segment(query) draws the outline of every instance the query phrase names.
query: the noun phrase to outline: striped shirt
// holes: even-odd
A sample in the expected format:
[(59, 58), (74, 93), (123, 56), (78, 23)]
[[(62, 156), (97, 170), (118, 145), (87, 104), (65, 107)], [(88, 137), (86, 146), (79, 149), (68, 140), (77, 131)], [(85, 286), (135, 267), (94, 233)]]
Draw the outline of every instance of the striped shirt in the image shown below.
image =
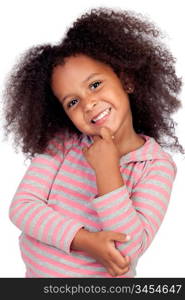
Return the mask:
[(80, 140), (76, 134), (58, 133), (51, 140), (43, 153), (34, 157), (31, 162), (13, 197), (9, 212), (11, 221), (22, 231), (19, 240), (21, 255), (26, 267), (26, 277), (111, 277), (104, 267), (88, 254), (82, 251), (72, 250), (70, 246), (75, 235), (79, 229), (83, 227), (90, 231), (95, 232), (103, 230), (125, 233), (131, 235), (131, 240), (125, 243), (116, 242), (116, 246), (124, 256), (128, 255), (131, 259), (130, 271), (119, 277), (134, 277), (136, 273), (136, 266), (139, 258), (150, 245), (164, 218), (169, 202), (173, 182), (176, 175), (176, 167), (170, 155), (163, 151), (159, 144), (151, 137), (142, 135), (146, 142), (142, 147), (125, 155), (120, 158), (120, 171), (124, 180), (124, 185), (102, 196), (98, 196), (95, 173), (86, 160), (82, 152), (82, 147), (91, 145), (93, 141), (91, 137), (82, 133)]

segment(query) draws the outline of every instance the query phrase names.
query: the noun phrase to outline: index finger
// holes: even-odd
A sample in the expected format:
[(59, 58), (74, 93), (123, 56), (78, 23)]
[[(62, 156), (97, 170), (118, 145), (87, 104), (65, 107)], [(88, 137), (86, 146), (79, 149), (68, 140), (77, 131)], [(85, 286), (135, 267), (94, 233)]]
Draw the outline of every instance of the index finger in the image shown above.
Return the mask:
[(101, 137), (97, 135), (93, 135), (95, 136), (92, 136), (93, 141), (95, 142), (101, 139)]
[(108, 127), (103, 127), (100, 129), (100, 133), (102, 137), (102, 138), (109, 141), (113, 139), (112, 138), (113, 135), (111, 131)]

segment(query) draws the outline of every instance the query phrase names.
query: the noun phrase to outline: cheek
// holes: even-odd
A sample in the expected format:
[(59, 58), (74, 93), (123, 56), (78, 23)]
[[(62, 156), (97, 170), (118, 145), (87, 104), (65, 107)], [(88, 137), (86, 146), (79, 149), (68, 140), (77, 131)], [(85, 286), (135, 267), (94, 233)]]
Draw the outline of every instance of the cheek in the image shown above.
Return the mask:
[(117, 99), (118, 99), (120, 107), (124, 108), (125, 110), (129, 110), (130, 106), (130, 103), (128, 95), (122, 92), (118, 93)]
[(109, 99), (115, 103), (115, 105), (119, 106), (126, 105), (126, 104), (129, 100), (128, 101), (128, 96), (121, 87), (118, 86), (114, 86), (116, 87), (110, 89), (109, 91), (108, 89), (106, 96), (107, 94), (108, 99)]
[(71, 112), (66, 112), (69, 118), (73, 123), (75, 126), (79, 128), (79, 127), (83, 122), (82, 113), (76, 109), (77, 110), (69, 111)]
[(92, 131), (92, 129), (90, 125), (89, 123), (88, 125), (86, 121), (85, 121), (82, 113), (78, 111), (79, 112), (76, 112), (69, 117), (74, 125), (80, 132), (91, 135), (94, 132), (90, 132)]

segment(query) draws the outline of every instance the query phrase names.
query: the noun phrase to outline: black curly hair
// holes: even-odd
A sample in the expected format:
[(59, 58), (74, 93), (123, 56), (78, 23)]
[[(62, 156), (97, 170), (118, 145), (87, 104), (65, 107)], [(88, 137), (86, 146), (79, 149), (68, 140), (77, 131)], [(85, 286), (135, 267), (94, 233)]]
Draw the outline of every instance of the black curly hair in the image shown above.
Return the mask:
[(68, 117), (59, 101), (54, 95), (51, 88), (51, 76), (54, 67), (59, 64), (64, 64), (64, 58), (79, 54), (84, 54), (110, 66), (119, 77), (125, 89), (130, 81), (134, 87), (134, 92), (129, 95), (135, 133), (141, 133), (152, 137), (164, 147), (184, 153), (184, 149), (179, 143), (175, 130), (176, 123), (171, 119), (171, 114), (177, 111), (181, 105), (177, 96), (181, 89), (182, 81), (175, 73), (175, 59), (167, 48), (161, 41), (162, 33), (156, 26), (141, 15), (131, 11), (114, 10), (100, 7), (85, 13), (75, 21), (67, 31), (62, 41), (54, 45), (49, 44), (39, 45), (27, 50), (21, 57), (9, 75), (4, 92), (5, 132), (6, 137), (13, 132), (16, 147), (20, 145), (24, 154), (30, 159), (37, 153), (42, 153), (50, 140), (57, 132), (67, 129), (72, 133), (81, 134)]

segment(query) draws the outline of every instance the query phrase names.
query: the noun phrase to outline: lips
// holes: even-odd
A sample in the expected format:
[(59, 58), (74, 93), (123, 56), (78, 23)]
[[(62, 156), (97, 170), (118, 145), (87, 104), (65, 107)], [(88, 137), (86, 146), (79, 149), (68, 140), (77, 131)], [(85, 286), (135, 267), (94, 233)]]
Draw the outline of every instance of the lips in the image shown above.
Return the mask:
[(100, 120), (105, 116), (109, 114), (111, 110), (111, 107), (110, 107), (108, 108), (107, 108), (103, 110), (94, 116), (90, 121), (91, 123), (95, 123), (99, 120)]

